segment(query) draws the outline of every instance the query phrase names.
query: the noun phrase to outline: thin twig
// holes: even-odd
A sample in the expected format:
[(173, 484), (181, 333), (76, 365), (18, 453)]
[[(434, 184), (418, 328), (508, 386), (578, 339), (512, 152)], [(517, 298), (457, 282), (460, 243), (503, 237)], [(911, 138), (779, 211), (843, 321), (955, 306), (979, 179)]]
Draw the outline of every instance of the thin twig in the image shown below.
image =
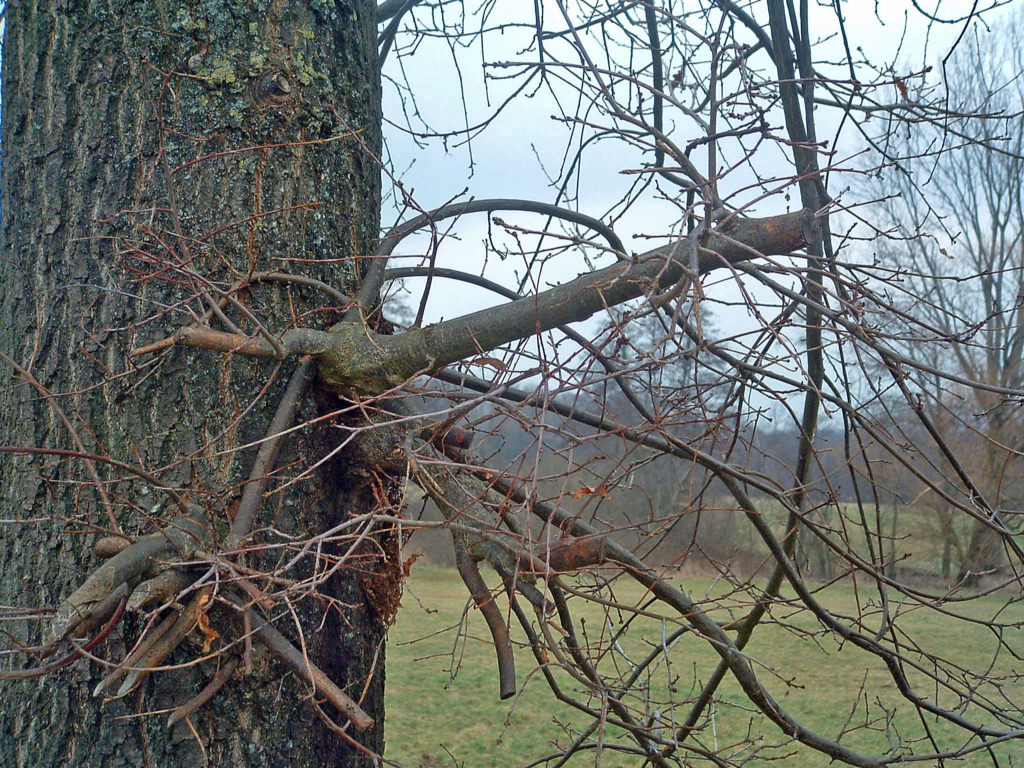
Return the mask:
[(207, 685), (192, 699), (176, 708), (169, 717), (167, 723), (168, 729), (184, 718), (190, 715), (210, 700), (229, 680), (239, 662), (238, 655), (231, 655), (224, 663)]

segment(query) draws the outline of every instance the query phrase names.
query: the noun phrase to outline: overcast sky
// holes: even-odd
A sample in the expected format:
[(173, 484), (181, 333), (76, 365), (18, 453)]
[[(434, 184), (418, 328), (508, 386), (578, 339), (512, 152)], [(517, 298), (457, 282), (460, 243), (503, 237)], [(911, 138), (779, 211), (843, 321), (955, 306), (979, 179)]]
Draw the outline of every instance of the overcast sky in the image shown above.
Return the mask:
[[(455, 198), (524, 197), (553, 202), (557, 195), (550, 181), (564, 161), (567, 132), (563, 123), (551, 118), (559, 109), (548, 93), (542, 89), (532, 98), (521, 97), (483, 132), (467, 143), (462, 136), (416, 142), (397, 127), (385, 126), (390, 163), (421, 207), (430, 209)], [(412, 56), (391, 55), (385, 70), (385, 114), (396, 123), (404, 124), (398, 91), (387, 80), (406, 80), (412, 85), (424, 122), (438, 132), (465, 128), (464, 102), (470, 126), (486, 118), (509, 90), (509, 81), (486, 83), (481, 62), (533, 61), (537, 54), (526, 50), (531, 30), (520, 28), (490, 35), (465, 48), (453, 48), (441, 38), (423, 40)], [(902, 77), (931, 65), (930, 82), (941, 82), (941, 61), (964, 28), (964, 24), (933, 25), (904, 0), (851, 0), (842, 3), (851, 49), (862, 48), (866, 57), (883, 71), (889, 64)], [(604, 218), (637, 177), (623, 174), (652, 160), (617, 141), (599, 144), (589, 151), (578, 183), (571, 188), (577, 199), (569, 204), (590, 215)], [(522, 275), (523, 259), (489, 260), (483, 242), (488, 232), (488, 216), (479, 214), (460, 220), (451, 230), (459, 238), (446, 243), (440, 252), (443, 264), (479, 273), (487, 260), (489, 277), (506, 281)], [(640, 253), (662, 242), (635, 235), (670, 235), (679, 224), (679, 209), (659, 193), (673, 194), (672, 185), (662, 185), (615, 223), (616, 229), (628, 248)], [(498, 298), (461, 286), (438, 289), (429, 306), (428, 321), (497, 303)], [(816, 32), (835, 64), (845, 67), (845, 57), (833, 10), (812, 4)], [(578, 253), (547, 267), (541, 279), (550, 282), (568, 279), (590, 267)], [(532, 2), (497, 4), (505, 13), (524, 15), (501, 18), (526, 25), (533, 23)], [(950, 18), (970, 10), (969, 0), (939, 3), (929, 0), (924, 7)], [(777, 153), (760, 158), (759, 173), (787, 175), (788, 160)], [(847, 126), (836, 148), (839, 156), (849, 156), (863, 149), (860, 137)], [(839, 117), (819, 110), (819, 138), (832, 140)], [(722, 195), (752, 182), (751, 176), (738, 174), (726, 179)], [(785, 203), (780, 196), (757, 207), (760, 215), (780, 212)], [(540, 228), (544, 220), (511, 213), (503, 219)], [(545, 13), (550, 28), (562, 27), (554, 3), (546, 2)], [(409, 240), (398, 252), (423, 253), (425, 242)], [(965, 34), (991, 35), (985, 25), (974, 22)], [(384, 226), (396, 220), (396, 209), (385, 204)], [(509, 69), (491, 69), (493, 75), (508, 75)], [(675, 120), (670, 109), (666, 109), (666, 126)], [(997, 11), (984, 17), (992, 21), (1006, 11)], [(842, 184), (832, 184), (831, 194), (842, 192)], [(684, 121), (677, 121), (681, 129), (691, 129)], [(467, 28), (477, 23), (469, 16)]]

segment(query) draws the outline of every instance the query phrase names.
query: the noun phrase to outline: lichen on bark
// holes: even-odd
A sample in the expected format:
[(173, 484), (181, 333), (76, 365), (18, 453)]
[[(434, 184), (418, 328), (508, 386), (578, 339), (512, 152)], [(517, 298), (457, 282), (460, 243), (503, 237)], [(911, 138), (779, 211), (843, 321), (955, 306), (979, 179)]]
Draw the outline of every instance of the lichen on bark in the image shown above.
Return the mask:
[[(158, 325), (207, 308), (199, 297), (207, 279), (224, 286), (249, 270), (288, 265), (349, 291), (356, 287), (356, 257), (371, 250), (379, 225), (379, 93), (373, 3), (361, 0), (322, 4), (212, 0), (180, 9), (155, 0), (79, 2), (56, 13), (29, 3), (8, 6), (3, 71), (3, 178), (0, 349), (54, 393), (82, 431), (87, 450), (160, 469), (162, 482), (186, 487), (209, 516), (225, 515), (253, 456), (235, 448), (262, 436), (288, 373), (268, 363), (177, 347), (137, 368), (126, 353)], [(161, 719), (136, 714), (182, 703), (214, 672), (210, 663), (153, 676), (141, 697), (105, 705), (90, 695), (104, 669), (81, 662), (39, 683), (0, 682), (0, 765), (201, 765), (203, 752), (184, 723), (167, 732)], [(0, 485), (11, 504), (4, 517), (53, 518), (41, 524), (0, 527), (0, 603), (52, 607), (97, 566), (87, 531), (107, 524), (79, 461), (5, 455), (0, 461)], [(364, 759), (345, 747), (307, 708), (307, 685), (264, 658), (251, 677), (239, 676), (192, 721), (214, 765), (314, 764), (361, 765)], [(384, 628), (356, 578), (343, 572), (323, 586), (352, 611), (326, 617), (313, 605), (299, 604), (297, 614), (309, 621), (308, 651), (335, 680), (363, 688)], [(346, 471), (344, 453), (325, 466), (316, 482), (297, 484), (275, 500), (278, 526), (293, 533), (316, 528), (373, 502), (368, 492), (340, 478)], [(69, 447), (68, 433), (40, 393), (5, 373), (0, 388), (0, 432), (8, 445)], [(321, 301), (306, 292), (273, 284), (239, 297), (254, 316), (285, 325)], [(152, 507), (160, 491), (101, 467), (126, 533), (145, 534), (149, 525), (135, 512)], [(328, 424), (305, 431), (287, 447), (284, 461), (307, 460), (335, 449), (335, 433)], [(381, 722), (383, 672), (377, 667), (364, 706)], [(262, 74), (279, 72), (291, 89), (270, 98), (257, 89)], [(105, 650), (115, 656), (143, 625), (130, 619)], [(318, 416), (334, 396), (321, 394), (307, 401), (301, 418)], [(15, 631), (25, 643), (39, 642), (46, 628), (26, 622)], [(370, 748), (381, 747), (382, 727), (368, 734)], [(246, 411), (253, 395), (272, 377), (265, 395)], [(197, 649), (185, 647), (175, 661), (192, 659)], [(337, 317), (313, 315), (325, 327)]]

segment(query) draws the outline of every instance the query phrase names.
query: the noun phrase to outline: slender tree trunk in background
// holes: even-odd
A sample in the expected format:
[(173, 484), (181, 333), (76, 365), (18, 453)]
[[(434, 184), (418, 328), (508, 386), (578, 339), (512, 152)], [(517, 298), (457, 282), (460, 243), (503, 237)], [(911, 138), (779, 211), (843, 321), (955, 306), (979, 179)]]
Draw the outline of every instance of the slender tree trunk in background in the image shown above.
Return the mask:
[(1004, 546), (1000, 535), (990, 527), (978, 521), (972, 528), (972, 533), (969, 541), (966, 555), (961, 564), (958, 580), (969, 586), (976, 585), (980, 578), (1006, 565), (1007, 561), (1004, 551)]
[(953, 525), (953, 512), (947, 507), (937, 509), (933, 507), (932, 510), (938, 519), (942, 540), (942, 575), (944, 579), (949, 579), (952, 573), (954, 547), (956, 546), (956, 534)]
[[(135, 367), (126, 352), (192, 321), (178, 302), (203, 312), (196, 283), (167, 262), (229, 283), (255, 270), (281, 269), (312, 275), (351, 292), (356, 277), (353, 262), (338, 259), (370, 252), (379, 224), (379, 171), (370, 154), (379, 148), (380, 103), (373, 0), (170, 4), (154, 0), (8, 4), (4, 50), (0, 350), (57, 397), (85, 450), (159, 470), (161, 482), (190, 488), (189, 500), (206, 508), (211, 520), (227, 515), (238, 490), (224, 494), (247, 475), (255, 450), (232, 450), (262, 437), (292, 368), (176, 347)], [(191, 717), (202, 746), (184, 722), (167, 731), (166, 716), (138, 716), (184, 703), (216, 672), (213, 661), (151, 676), (138, 694), (106, 705), (90, 694), (105, 670), (82, 660), (56, 674), (27, 682), (0, 682), (0, 766), (251, 766), (362, 765), (366, 761), (324, 726), (308, 704), (308, 686), (258, 651), (252, 676), (237, 674), (220, 695)], [(53, 608), (99, 563), (90, 548), (106, 518), (83, 461), (2, 454), (3, 517), (27, 522), (0, 525), (0, 605)], [(369, 559), (362, 575), (342, 571), (321, 589), (337, 602), (298, 602), (309, 656), (359, 700), (378, 725), (358, 738), (377, 751), (383, 747), (383, 620), (367, 597), (375, 563)], [(340, 455), (314, 478), (269, 498), (259, 522), (300, 537), (368, 502), (369, 493)], [(0, 434), (5, 444), (75, 449), (76, 445), (54, 408), (4, 360), (0, 389)], [(127, 533), (150, 531), (131, 503), (150, 509), (165, 496), (99, 463), (97, 469)], [(276, 332), (325, 297), (268, 285), (241, 297), (260, 318), (277, 320)], [(303, 468), (341, 441), (330, 422), (306, 430), (286, 447), (280, 464)], [(41, 642), (43, 622), (6, 622), (3, 629), (29, 645)], [(129, 619), (98, 652), (112, 655), (138, 635), (138, 619)], [(329, 395), (315, 391), (303, 408), (304, 419), (336, 406)], [(302, 324), (326, 327), (338, 313), (303, 316)], [(199, 648), (186, 643), (170, 662), (195, 659)], [(191, 159), (227, 152), (176, 171)], [(246, 411), (269, 378), (268, 393)], [(295, 637), (291, 618), (277, 625)], [(359, 137), (329, 140), (352, 129)], [(226, 610), (210, 618), (228, 622)]]
[[(978, 393), (976, 409), (983, 415), (980, 419), (983, 433), (976, 452), (980, 466), (979, 475), (980, 485), (989, 502), (998, 509), (1020, 509), (1020, 489), (1021, 463), (1019, 459), (1020, 428), (1019, 420), (1014, 418), (1016, 406), (1001, 402), (989, 393)], [(1009, 565), (1006, 549), (1000, 534), (991, 526), (977, 520), (973, 526), (958, 573), (958, 580), (969, 586), (976, 585), (981, 578)], [(1008, 520), (1005, 515), (1000, 522), (1006, 524)], [(1010, 452), (1003, 446), (1011, 446)]]

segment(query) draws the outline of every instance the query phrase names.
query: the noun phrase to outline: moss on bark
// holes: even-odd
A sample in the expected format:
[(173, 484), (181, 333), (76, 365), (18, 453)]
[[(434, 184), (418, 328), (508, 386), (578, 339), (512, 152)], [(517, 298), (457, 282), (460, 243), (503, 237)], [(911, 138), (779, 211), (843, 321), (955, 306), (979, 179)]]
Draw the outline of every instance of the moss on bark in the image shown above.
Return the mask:
[[(4, 54), (0, 349), (59, 397), (87, 449), (160, 470), (161, 481), (187, 486), (212, 518), (225, 515), (254, 454), (231, 449), (261, 437), (288, 375), (274, 364), (176, 347), (138, 369), (125, 353), (137, 344), (205, 309), (197, 295), (204, 283), (190, 272), (228, 284), (251, 270), (288, 267), (352, 291), (357, 278), (352, 258), (370, 251), (379, 228), (379, 176), (372, 154), (379, 146), (380, 105), (373, 2), (205, 2), (182, 7), (154, 0), (87, 1), (62, 9), (15, 3), (8, 8)], [(212, 663), (154, 676), (139, 695), (106, 706), (89, 695), (104, 670), (82, 661), (52, 677), (28, 683), (0, 683), (0, 765), (195, 766), (205, 761), (217, 766), (360, 765), (366, 761), (321, 725), (304, 700), (308, 688), (269, 658), (258, 657), (254, 676), (236, 676), (225, 692), (193, 717), (203, 748), (184, 724), (166, 732), (163, 717), (135, 715), (182, 703), (200, 689), (214, 672)], [(0, 458), (5, 517), (49, 520), (0, 527), (0, 604), (51, 608), (97, 565), (90, 546), (105, 519), (82, 463), (45, 457)], [(324, 588), (348, 610), (331, 612), (320, 630), (321, 608), (301, 603), (310, 655), (339, 682), (361, 692), (384, 630), (356, 575), (342, 571)], [(348, 475), (343, 455), (327, 465), (315, 482), (294, 485), (275, 501), (277, 526), (292, 533), (315, 530), (373, 501)], [(0, 433), (5, 444), (74, 447), (53, 408), (8, 368), (0, 385)], [(240, 297), (256, 316), (283, 324), (324, 303), (322, 298), (275, 284)], [(99, 467), (126, 531), (144, 534), (147, 526), (130, 505), (151, 508), (160, 492)], [(289, 444), (283, 461), (309, 461), (333, 448), (335, 437), (326, 423)], [(363, 705), (381, 725), (366, 736), (369, 747), (382, 745), (382, 655)], [(139, 627), (129, 621), (104, 650), (115, 655)], [(25, 643), (37, 642), (46, 628), (26, 622), (13, 631)], [(324, 394), (305, 405), (307, 419), (333, 405)], [(338, 316), (326, 312), (302, 319), (306, 325), (330, 324)], [(267, 393), (249, 410), (250, 401), (272, 377)], [(196, 648), (185, 647), (174, 661), (195, 657)]]

